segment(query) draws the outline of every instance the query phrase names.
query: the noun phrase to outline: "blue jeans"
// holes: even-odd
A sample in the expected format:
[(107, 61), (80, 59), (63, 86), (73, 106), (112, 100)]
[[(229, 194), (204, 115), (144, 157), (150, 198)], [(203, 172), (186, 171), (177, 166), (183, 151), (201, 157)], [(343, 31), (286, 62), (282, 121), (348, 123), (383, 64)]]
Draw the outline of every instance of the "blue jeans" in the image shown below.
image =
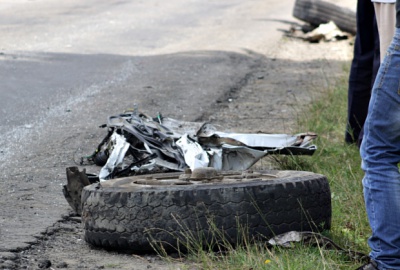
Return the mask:
[(366, 121), (364, 125), (364, 138), (361, 145), (362, 168), (365, 173), (363, 181), (365, 203), (372, 234), (368, 241), (371, 250), (370, 257), (378, 263), (379, 269), (400, 269), (400, 175), (398, 167), (400, 160), (400, 28), (397, 28), (391, 44), (379, 69), (373, 88)]

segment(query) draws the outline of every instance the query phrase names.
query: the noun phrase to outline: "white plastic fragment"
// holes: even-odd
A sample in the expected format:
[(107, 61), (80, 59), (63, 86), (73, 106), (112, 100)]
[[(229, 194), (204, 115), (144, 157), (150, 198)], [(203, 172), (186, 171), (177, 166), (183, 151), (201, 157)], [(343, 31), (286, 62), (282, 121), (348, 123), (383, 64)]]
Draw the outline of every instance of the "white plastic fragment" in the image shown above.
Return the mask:
[(294, 231), (289, 231), (289, 232), (282, 234), (276, 236), (270, 239), (268, 242), (270, 245), (274, 246), (291, 247), (291, 243), (295, 242), (299, 242), (302, 241), (303, 237), (301, 233), (302, 232)]

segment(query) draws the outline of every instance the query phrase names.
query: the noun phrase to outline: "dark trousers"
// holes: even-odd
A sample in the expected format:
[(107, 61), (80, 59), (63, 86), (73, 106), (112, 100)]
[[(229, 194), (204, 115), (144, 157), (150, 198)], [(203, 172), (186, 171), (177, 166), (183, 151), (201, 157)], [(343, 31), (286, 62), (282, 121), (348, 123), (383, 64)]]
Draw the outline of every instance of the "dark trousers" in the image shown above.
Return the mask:
[(367, 115), (369, 102), (371, 95), (371, 90), (380, 64), (379, 41), (378, 31), (373, 4), (370, 0), (358, 0), (357, 7), (357, 30), (354, 47), (354, 55), (351, 66), (348, 89), (348, 114), (345, 141), (348, 143), (360, 143), (362, 139), (363, 133), (362, 129)]

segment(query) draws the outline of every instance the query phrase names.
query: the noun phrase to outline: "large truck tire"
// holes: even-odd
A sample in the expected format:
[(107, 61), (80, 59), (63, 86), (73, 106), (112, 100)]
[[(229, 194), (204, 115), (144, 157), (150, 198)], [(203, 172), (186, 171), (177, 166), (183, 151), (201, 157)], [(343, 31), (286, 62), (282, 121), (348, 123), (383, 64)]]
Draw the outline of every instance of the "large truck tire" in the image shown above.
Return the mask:
[(312, 25), (315, 26), (333, 21), (340, 29), (349, 33), (355, 35), (356, 31), (356, 12), (348, 8), (336, 5), (332, 1), (316, 0), (296, 0), (293, 11), (293, 16), (298, 19), (307, 22)]
[(185, 249), (190, 242), (197, 242), (204, 246), (222, 242), (236, 245), (243, 237), (249, 240), (266, 239), (275, 235), (291, 231), (320, 231), (330, 229), (331, 221), (331, 197), (329, 185), (325, 176), (309, 172), (295, 171), (282, 171), (228, 172), (217, 174), (211, 171), (211, 176), (207, 173), (199, 178), (193, 174), (171, 173), (137, 176), (110, 180), (86, 186), (82, 192), (82, 221), (84, 225), (85, 240), (95, 246), (112, 249), (148, 252), (160, 247), (168, 251), (176, 248)]

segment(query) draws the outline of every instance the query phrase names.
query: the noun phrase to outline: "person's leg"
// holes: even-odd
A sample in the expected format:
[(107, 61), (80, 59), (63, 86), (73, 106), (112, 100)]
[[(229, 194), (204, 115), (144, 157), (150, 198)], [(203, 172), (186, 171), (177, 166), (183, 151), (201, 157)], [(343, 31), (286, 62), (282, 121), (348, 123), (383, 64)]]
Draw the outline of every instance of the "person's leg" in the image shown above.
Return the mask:
[(365, 172), (363, 182), (365, 203), (372, 234), (368, 242), (371, 249), (370, 257), (378, 263), (379, 269), (400, 269), (400, 175), (398, 165), (400, 161), (400, 46), (400, 29), (397, 28), (392, 42), (380, 67), (373, 89), (367, 118), (364, 127), (364, 137), (361, 147), (362, 167)]
[(396, 10), (395, 3), (382, 3), (374, 2), (374, 6), (379, 35), (380, 47), (380, 58), (382, 62), (388, 48), (392, 40), (395, 31), (396, 19)]
[(350, 70), (348, 94), (348, 114), (345, 141), (348, 143), (356, 143), (359, 139), (360, 135), (366, 116), (371, 93), (371, 89), (376, 73), (378, 69), (380, 60), (379, 53), (379, 44), (378, 29), (376, 24), (374, 8), (370, 0), (359, 0), (357, 4), (357, 30), (354, 48), (354, 54)]

